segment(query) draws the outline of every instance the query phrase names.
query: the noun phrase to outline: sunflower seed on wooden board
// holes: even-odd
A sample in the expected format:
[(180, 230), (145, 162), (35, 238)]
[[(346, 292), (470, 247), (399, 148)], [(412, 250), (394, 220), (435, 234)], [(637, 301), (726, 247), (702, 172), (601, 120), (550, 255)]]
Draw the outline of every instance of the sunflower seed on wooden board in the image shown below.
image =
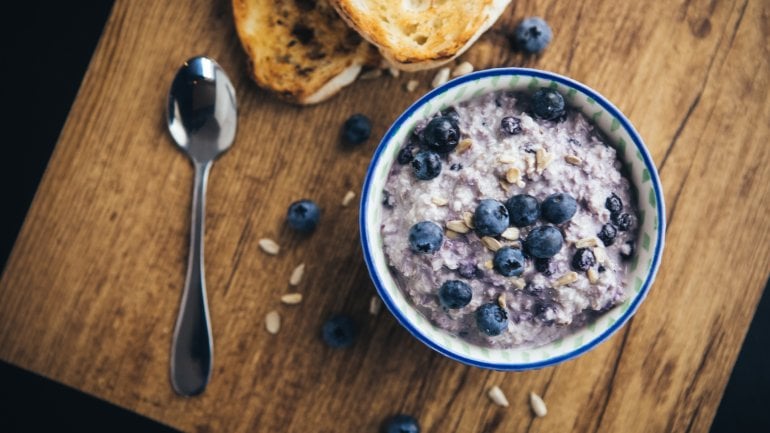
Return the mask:
[(288, 305), (295, 305), (301, 303), (303, 297), (301, 293), (288, 293), (281, 296), (281, 302)]
[(569, 155), (569, 154), (564, 156), (564, 161), (572, 165), (579, 166), (582, 164), (582, 159), (574, 155)]
[(482, 243), (490, 250), (494, 252), (495, 252), (502, 248), (503, 246), (498, 240), (492, 237), (488, 236), (483, 236), (481, 239)]
[(448, 81), (450, 74), (450, 67), (441, 67), (435, 75), (431, 83), (433, 88), (439, 87)]
[(406, 83), (405, 88), (408, 92), (413, 92), (419, 86), (419, 82), (417, 80), (411, 79), (413, 80), (410, 80)]
[(441, 197), (432, 197), (431, 200), (431, 202), (437, 206), (446, 206), (448, 203), (449, 202), (445, 199)]
[(474, 68), (472, 64), (470, 62), (464, 61), (458, 65), (452, 70), (451, 75), (452, 77), (456, 77), (467, 74), (471, 72), (473, 72)]
[(356, 195), (355, 192), (351, 191), (347, 191), (341, 203), (342, 207), (347, 207), (354, 199)]
[(458, 220), (451, 220), (446, 223), (446, 228), (456, 233), (462, 233), (460, 234), (468, 233), (470, 230), (464, 221)]
[(392, 67), (389, 67), (388, 70), (389, 73), (392, 77), (397, 78), (400, 76), (400, 70), (396, 68)]
[(500, 236), (503, 238), (507, 240), (515, 240), (519, 239), (519, 229), (515, 227), (508, 227)]
[(509, 407), (509, 403), (505, 395), (501, 389), (496, 385), (488, 389), (488, 397), (496, 404), (502, 407)]
[(267, 238), (261, 238), (258, 242), (260, 248), (266, 253), (272, 255), (276, 255), (280, 252), (280, 247), (274, 240)]
[(570, 284), (576, 281), (577, 281), (578, 275), (576, 272), (572, 271), (567, 273), (555, 281), (553, 284), (554, 287), (558, 287)]
[(465, 152), (471, 148), (473, 143), (471, 139), (467, 138), (465, 138), (460, 140), (455, 150), (456, 154), (461, 154)]
[(547, 408), (542, 398), (533, 392), (530, 392), (530, 404), (533, 411), (537, 417), (544, 417), (547, 413)]
[(277, 334), (280, 329), (281, 323), (280, 317), (277, 311), (273, 310), (269, 311), (265, 317), (265, 324), (267, 331), (271, 334)]
[(292, 286), (296, 286), (300, 284), (304, 276), (305, 270), (305, 264), (303, 263), (293, 269), (289, 279), (289, 284)]
[(378, 315), (381, 310), (382, 306), (382, 302), (379, 296), (373, 296), (370, 300), (369, 309), (369, 313), (374, 316)]

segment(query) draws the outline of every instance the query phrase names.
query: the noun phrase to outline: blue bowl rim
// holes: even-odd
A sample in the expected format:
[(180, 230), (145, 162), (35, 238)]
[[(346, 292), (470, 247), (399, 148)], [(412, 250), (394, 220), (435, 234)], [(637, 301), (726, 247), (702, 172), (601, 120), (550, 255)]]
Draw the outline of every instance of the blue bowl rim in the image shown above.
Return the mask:
[[(607, 339), (628, 322), (645, 298), (654, 280), (658, 270), (665, 240), (665, 206), (658, 173), (650, 155), (639, 134), (622, 112), (603, 96), (589, 87), (574, 80), (552, 72), (527, 68), (508, 67), (479, 70), (452, 80), (430, 91), (407, 108), (396, 120), (384, 135), (373, 155), (366, 174), (360, 202), (359, 223), (361, 241), (364, 258), (368, 271), (378, 293), (384, 303), (400, 324), (425, 345), (449, 358), (467, 365), (483, 368), (506, 371), (522, 371), (552, 366), (574, 358), (589, 351)], [(387, 144), (408, 118), (425, 104), (435, 97), (469, 81), (495, 76), (517, 76), (533, 77), (553, 81), (578, 90), (592, 98), (615, 117), (629, 134), (634, 144), (643, 157), (643, 161), (650, 174), (654, 192), (658, 204), (657, 209), (658, 225), (657, 229), (658, 239), (652, 259), (652, 265), (641, 288), (626, 311), (606, 330), (586, 343), (567, 353), (537, 362), (517, 363), (492, 363), (469, 358), (444, 348), (435, 343), (418, 329), (412, 326), (395, 304), (388, 293), (384, 288), (370, 253), (366, 224), (368, 214), (366, 205), (372, 184), (372, 174)]]

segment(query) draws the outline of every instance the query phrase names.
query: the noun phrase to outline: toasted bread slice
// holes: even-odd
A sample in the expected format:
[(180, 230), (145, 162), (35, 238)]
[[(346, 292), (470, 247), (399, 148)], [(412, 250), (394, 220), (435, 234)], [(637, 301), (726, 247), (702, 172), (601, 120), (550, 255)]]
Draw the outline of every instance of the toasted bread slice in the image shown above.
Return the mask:
[(284, 99), (301, 104), (314, 104), (329, 98), (343, 87), (353, 82), (365, 65), (377, 66), (381, 61), (376, 49), (364, 40), (353, 30), (348, 27), (326, 0), (233, 0), (234, 21), (241, 43), (249, 58), (253, 79), (262, 87), (275, 92)]
[(378, 47), (382, 55), (394, 66), (403, 70), (412, 71), (436, 67), (448, 62), (460, 55), (476, 41), (499, 17), (511, 0), (402, 0), (398, 1), (380, 0), (330, 0), (341, 16), (367, 40)]

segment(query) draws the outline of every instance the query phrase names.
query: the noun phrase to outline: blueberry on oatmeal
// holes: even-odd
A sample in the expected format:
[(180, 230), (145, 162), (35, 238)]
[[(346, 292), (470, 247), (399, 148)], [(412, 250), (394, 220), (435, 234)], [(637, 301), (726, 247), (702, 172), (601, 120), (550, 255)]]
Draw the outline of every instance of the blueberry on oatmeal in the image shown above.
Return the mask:
[(435, 223), (428, 221), (422, 221), (412, 226), (409, 232), (409, 243), (412, 251), (419, 254), (430, 254), (436, 252), (441, 246), (443, 239), (443, 230)]
[(518, 276), (524, 272), (525, 264), (525, 260), (522, 252), (518, 249), (506, 246), (496, 251), (493, 260), (493, 268), (500, 274), (507, 277)]
[(475, 211), (473, 218), (473, 222), (476, 232), (481, 236), (495, 236), (499, 235), (508, 228), (510, 221), (508, 211), (503, 203), (490, 199), (486, 199), (481, 201)]
[(596, 263), (595, 255), (590, 249), (586, 248), (581, 248), (576, 251), (574, 255), (571, 263), (574, 270), (579, 271), (586, 271)]
[(501, 123), (501, 129), (505, 134), (510, 135), (519, 135), (522, 131), (521, 122), (519, 118), (510, 116), (502, 118)]
[(565, 104), (563, 96), (556, 90), (549, 88), (541, 88), (534, 93), (532, 97), (532, 106), (534, 114), (539, 118), (546, 120), (555, 120), (561, 117), (565, 114)]
[(489, 336), (495, 336), (499, 335), (507, 328), (508, 322), (508, 315), (505, 309), (503, 309), (498, 303), (488, 303), (480, 306), (476, 311), (476, 322), (480, 331)]
[(441, 172), (442, 164), (439, 155), (431, 151), (425, 150), (417, 153), (411, 162), (412, 169), (416, 177), (420, 180), (430, 180), (436, 178)]
[(528, 235), (524, 243), (527, 253), (533, 257), (544, 259), (552, 257), (558, 253), (562, 246), (563, 242), (563, 237), (560, 231), (556, 227), (546, 225), (534, 228)]
[(511, 225), (518, 227), (525, 227), (534, 224), (540, 216), (540, 206), (536, 198), (527, 194), (519, 194), (513, 196), (507, 200), (505, 205), (509, 213)]
[(626, 231), (630, 229), (631, 223), (631, 218), (629, 214), (625, 213), (614, 213), (611, 218), (613, 223), (619, 231)]
[(456, 119), (450, 116), (441, 116), (433, 119), (428, 123), (423, 132), (423, 142), (428, 148), (438, 153), (450, 153), (457, 145), (460, 138), (460, 131)]
[(472, 291), (470, 286), (465, 282), (458, 280), (450, 280), (443, 283), (439, 289), (439, 293), (438, 294), (441, 305), (445, 308), (450, 309), (458, 309), (464, 307), (469, 304), (472, 298)]
[(610, 223), (605, 223), (597, 235), (602, 242), (605, 246), (611, 246), (614, 242), (617, 235), (617, 230), (615, 226)]
[(571, 195), (564, 193), (557, 193), (551, 195), (544, 200), (541, 206), (541, 212), (542, 216), (545, 220), (554, 224), (561, 224), (571, 219), (577, 211), (577, 202)]

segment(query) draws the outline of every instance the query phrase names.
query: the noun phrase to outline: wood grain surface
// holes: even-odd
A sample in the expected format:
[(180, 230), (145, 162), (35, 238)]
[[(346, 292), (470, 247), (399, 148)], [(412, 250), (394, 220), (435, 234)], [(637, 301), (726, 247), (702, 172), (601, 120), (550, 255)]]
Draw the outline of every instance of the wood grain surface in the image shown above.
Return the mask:
[[(625, 112), (643, 136), (660, 171), (668, 209), (667, 245), (657, 281), (635, 318), (606, 343), (582, 357), (553, 368), (521, 373), (493, 372), (459, 365), (417, 343), (385, 310), (374, 318), (366, 312), (373, 290), (361, 258), (356, 207), (339, 205), (346, 191), (360, 189), (370, 156), (389, 123), (428, 87), (432, 72), (357, 82), (329, 102), (308, 109), (287, 105), (262, 92), (247, 78), (246, 63), (234, 31), (229, 1), (117, 1), (0, 283), (0, 358), (188, 432), (375, 432), (385, 416), (401, 411), (417, 415), (425, 432), (707, 432), (770, 270), (770, 94), (770, 3), (761, 0), (613, 2), (514, 1), (499, 22), (464, 57), (479, 68), (508, 65), (536, 67), (567, 75), (600, 91)], [(204, 395), (186, 400), (173, 394), (168, 377), (170, 340), (184, 279), (193, 170), (184, 156), (174, 149), (164, 123), (165, 93), (177, 68), (186, 58), (203, 53), (214, 57), (230, 72), (240, 100), (239, 130), (234, 147), (212, 169), (208, 196), (206, 266), (215, 345), (214, 378)], [(554, 28), (554, 41), (542, 56), (526, 58), (510, 50), (506, 35), (519, 19), (531, 15), (543, 15)], [(353, 349), (335, 350), (323, 346), (318, 333), (323, 320), (334, 312), (348, 312), (360, 322), (361, 335)], [(318, 201), (324, 210), (319, 230), (308, 238), (295, 235), (283, 224), (287, 204), (304, 196)], [(361, 147), (347, 148), (339, 143), (340, 124), (355, 111), (374, 118), (374, 137)], [(302, 305), (280, 305), (292, 268), (307, 263)], [(543, 396), (550, 410), (546, 418), (533, 418), (526, 397), (531, 390)], [(278, 336), (266, 333), (262, 318), (276, 308), (284, 321)], [(485, 391), (498, 384), (512, 401), (509, 408), (494, 406)], [(283, 248), (276, 258), (262, 253), (256, 244), (261, 237), (275, 238)], [(417, 92), (407, 93), (403, 85), (413, 77), (422, 83)]]

